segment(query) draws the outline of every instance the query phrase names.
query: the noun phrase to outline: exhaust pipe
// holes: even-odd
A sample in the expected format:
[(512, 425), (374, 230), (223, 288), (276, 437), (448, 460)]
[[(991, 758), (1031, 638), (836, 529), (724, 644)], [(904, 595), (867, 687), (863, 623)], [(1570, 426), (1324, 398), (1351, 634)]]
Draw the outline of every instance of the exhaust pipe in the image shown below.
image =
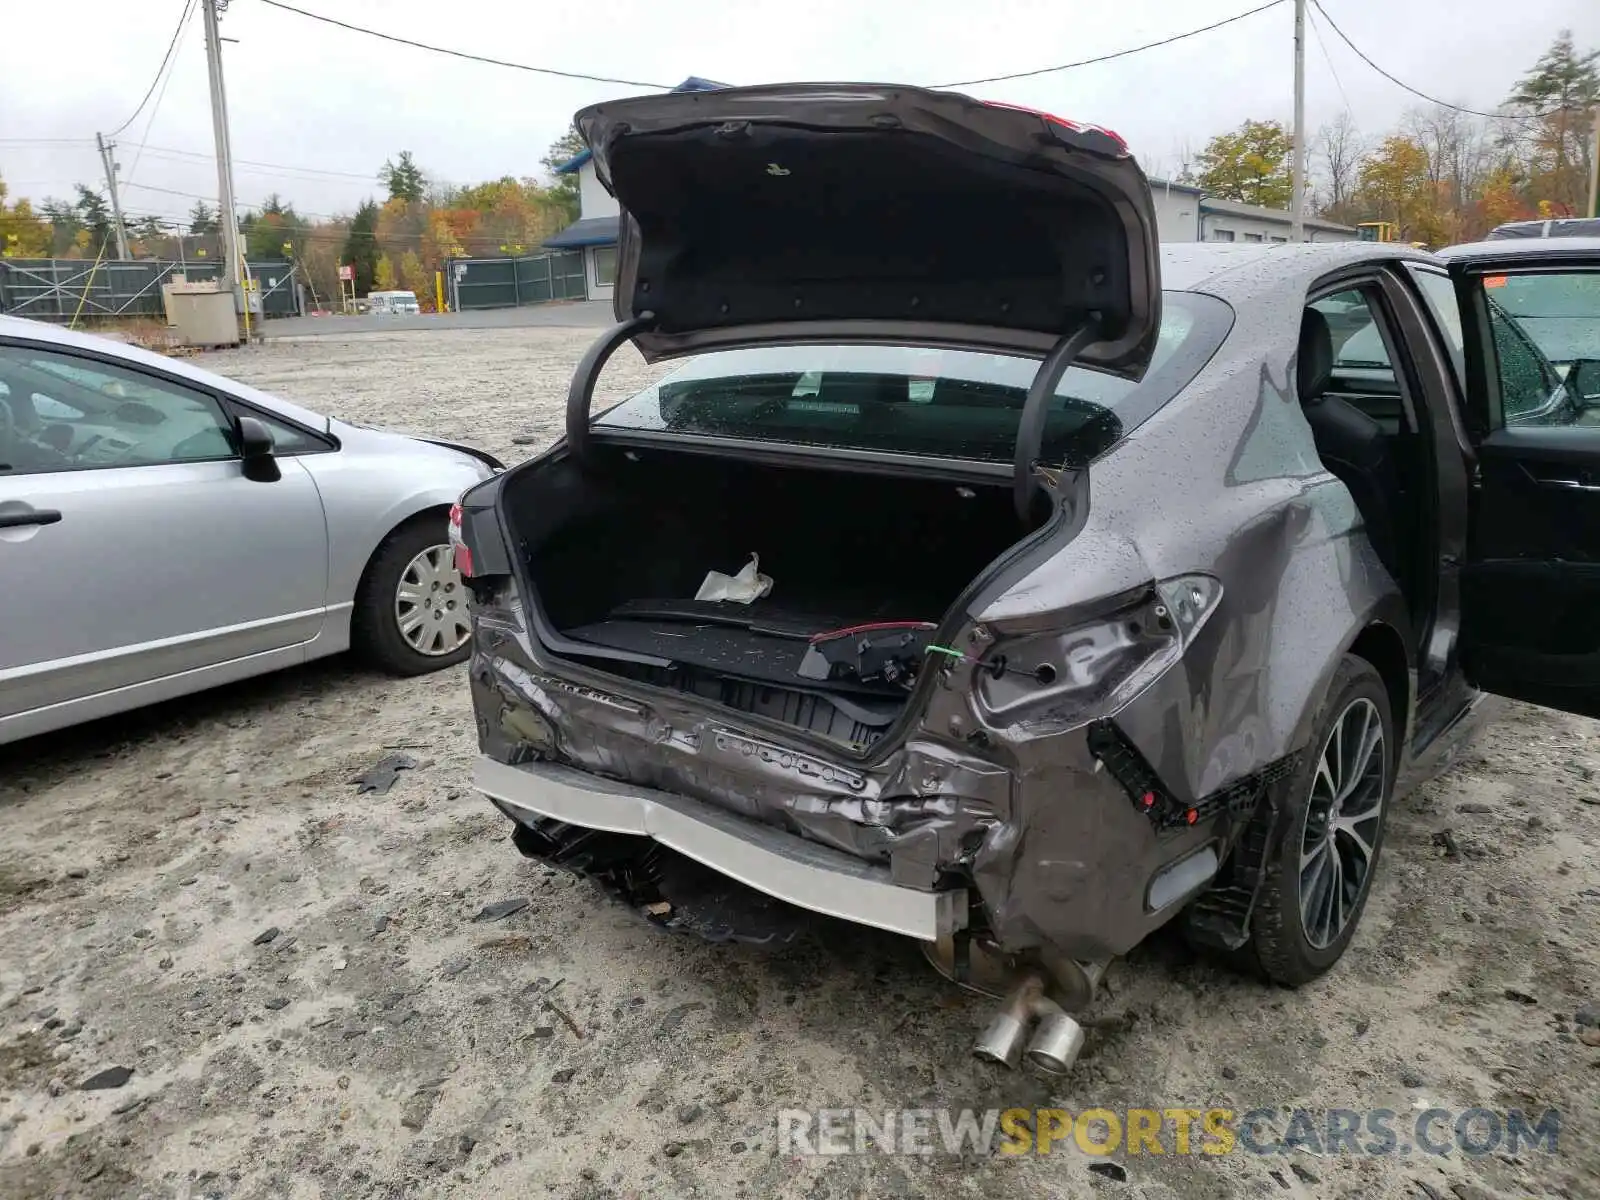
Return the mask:
[(1084, 962), (1058, 957), (1044, 964), (1052, 976), (1049, 986), (1040, 971), (1029, 972), (1010, 992), (975, 1045), (974, 1052), (978, 1058), (1015, 1069), (1024, 1056), (1036, 1069), (1053, 1074), (1064, 1074), (1070, 1071), (1085, 1046), (1086, 1034), (1081, 1024), (1066, 1009), (1081, 1010), (1089, 1005), (1110, 961)]
[[(1036, 971), (1026, 977), (1011, 992), (975, 1045), (974, 1052), (978, 1058), (1014, 1069), (1019, 1065), (1026, 1045), (1026, 1057), (1031, 1064), (1048, 1073), (1063, 1074), (1070, 1070), (1084, 1046), (1085, 1036), (1082, 1026), (1046, 995), (1043, 978)], [(1032, 1039), (1028, 1040), (1028, 1031), (1038, 1023)]]
[(1060, 1075), (1069, 1072), (1085, 1045), (1086, 1036), (1083, 1027), (1069, 1014), (1059, 1011), (1042, 1015), (1035, 1033), (1026, 1050), (1026, 1056), (1030, 1064), (1047, 1073)]
[(974, 1047), (974, 1053), (980, 1059), (1015, 1069), (1019, 1064), (1025, 1037), (1034, 1018), (1036, 1007), (1042, 1004), (1052, 1004), (1043, 996), (1043, 981), (1037, 973), (1031, 973), (1012, 990)]

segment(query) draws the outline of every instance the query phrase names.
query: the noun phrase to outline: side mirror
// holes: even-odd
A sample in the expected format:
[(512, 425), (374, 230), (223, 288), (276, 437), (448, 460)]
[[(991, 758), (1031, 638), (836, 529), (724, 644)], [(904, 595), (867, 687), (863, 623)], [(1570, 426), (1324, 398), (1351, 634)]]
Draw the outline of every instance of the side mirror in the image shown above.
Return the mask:
[(1584, 359), (1573, 363), (1568, 376), (1568, 386), (1575, 395), (1578, 405), (1585, 409), (1600, 408), (1600, 360)]
[(240, 450), (244, 477), (257, 482), (275, 482), (281, 478), (281, 469), (275, 460), (273, 436), (267, 426), (257, 418), (246, 416), (239, 418), (238, 427)]

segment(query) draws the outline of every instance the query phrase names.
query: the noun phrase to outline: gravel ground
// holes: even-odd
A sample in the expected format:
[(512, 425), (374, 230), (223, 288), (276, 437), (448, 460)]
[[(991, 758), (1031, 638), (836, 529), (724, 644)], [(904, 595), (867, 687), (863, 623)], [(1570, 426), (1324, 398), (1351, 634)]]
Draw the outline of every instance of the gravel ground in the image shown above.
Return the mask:
[[(967, 1054), (988, 1004), (942, 984), (909, 943), (820, 920), (806, 943), (779, 953), (709, 946), (649, 929), (591, 887), (519, 858), (502, 819), (467, 787), (475, 737), (462, 673), (394, 682), (336, 660), (0, 750), (0, 1195), (11, 1197), (680, 1197), (1028, 1196), (1441, 1198), (1600, 1196), (1600, 1011), (1600, 724), (1512, 705), (1451, 773), (1409, 798), (1392, 816), (1380, 882), (1354, 946), (1332, 976), (1298, 993), (1245, 982), (1161, 936), (1112, 970), (1080, 1067), (1064, 1082), (984, 1067)], [(1559, 1152), (1362, 1156), (1306, 1147), (1283, 1155), (1118, 1155), (1115, 1166), (1081, 1155), (796, 1158), (775, 1153), (774, 1115), (783, 1108), (1044, 1106), (1393, 1109), (1402, 1143), (1423, 1108), (1562, 1110)], [(322, 338), (208, 356), (208, 365), (343, 416), (474, 441), (514, 461), (555, 435), (568, 373), (591, 333), (556, 329), (490, 329)], [(350, 780), (396, 748), (418, 760), (386, 793), (359, 793)], [(611, 395), (648, 377), (637, 359), (613, 366), (600, 390)]]

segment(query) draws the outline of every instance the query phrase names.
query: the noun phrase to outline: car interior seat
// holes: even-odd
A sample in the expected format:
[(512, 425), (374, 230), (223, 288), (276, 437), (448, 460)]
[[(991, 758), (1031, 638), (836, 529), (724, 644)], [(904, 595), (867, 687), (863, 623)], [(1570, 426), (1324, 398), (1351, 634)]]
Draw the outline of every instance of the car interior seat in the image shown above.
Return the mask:
[(1388, 437), (1378, 422), (1351, 403), (1327, 392), (1333, 375), (1332, 339), (1327, 321), (1320, 311), (1310, 307), (1304, 309), (1297, 358), (1297, 387), (1302, 408), (1311, 427), (1318, 454), (1329, 471), (1347, 486), (1365, 522), (1368, 536), (1379, 559), (1398, 581), (1403, 581), (1397, 533), (1397, 515), (1402, 502), (1402, 489)]

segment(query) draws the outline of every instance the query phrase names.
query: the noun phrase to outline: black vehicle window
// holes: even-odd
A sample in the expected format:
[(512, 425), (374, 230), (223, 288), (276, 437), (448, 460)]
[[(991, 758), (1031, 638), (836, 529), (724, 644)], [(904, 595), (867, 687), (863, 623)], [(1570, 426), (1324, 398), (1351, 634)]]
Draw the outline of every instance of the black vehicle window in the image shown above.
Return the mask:
[[(749, 348), (704, 355), (599, 418), (597, 428), (670, 431), (702, 436), (1000, 462), (1012, 460), (1022, 407), (1038, 362), (1016, 356), (921, 347), (828, 345)], [(1218, 299), (1190, 293), (1165, 293), (1157, 350), (1143, 379), (1136, 382), (1085, 367), (1066, 372), (1049, 413), (1042, 447), (1044, 461), (1072, 464), (1093, 460), (1177, 394), (1213, 355), (1231, 325), (1231, 310)]]
[(1481, 279), (1490, 326), (1501, 402), (1501, 420), (1508, 425), (1559, 425), (1596, 423), (1596, 412), (1586, 394), (1600, 390), (1600, 272), (1571, 271), (1490, 275)]

